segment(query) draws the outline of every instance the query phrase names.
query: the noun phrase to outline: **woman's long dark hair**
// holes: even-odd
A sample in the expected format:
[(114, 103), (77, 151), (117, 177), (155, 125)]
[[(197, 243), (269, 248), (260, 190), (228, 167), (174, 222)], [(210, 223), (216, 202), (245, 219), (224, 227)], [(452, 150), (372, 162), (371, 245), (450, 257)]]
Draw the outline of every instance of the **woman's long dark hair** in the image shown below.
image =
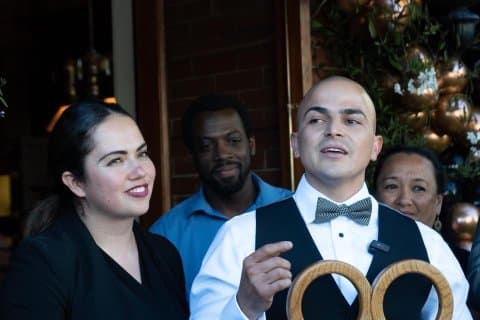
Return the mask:
[(65, 171), (69, 171), (80, 181), (84, 181), (84, 160), (94, 147), (92, 139), (92, 135), (96, 127), (103, 122), (109, 115), (116, 114), (131, 116), (117, 104), (110, 104), (94, 101), (87, 101), (71, 105), (62, 115), (53, 130), (49, 138), (48, 157), (48, 164), (49, 174), (53, 184), (52, 194), (37, 205), (29, 214), (25, 223), (24, 232), (25, 236), (37, 234), (47, 228), (55, 218), (61, 215), (76, 213), (75, 196), (62, 182), (62, 175)]

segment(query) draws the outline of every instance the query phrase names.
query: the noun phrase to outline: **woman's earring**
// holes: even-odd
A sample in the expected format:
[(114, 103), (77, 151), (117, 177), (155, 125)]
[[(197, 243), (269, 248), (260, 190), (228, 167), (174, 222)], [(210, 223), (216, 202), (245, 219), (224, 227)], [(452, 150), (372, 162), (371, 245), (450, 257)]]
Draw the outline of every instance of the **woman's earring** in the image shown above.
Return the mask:
[(433, 227), (437, 232), (440, 232), (442, 227), (442, 224), (439, 218), (439, 215), (437, 215), (434, 222)]

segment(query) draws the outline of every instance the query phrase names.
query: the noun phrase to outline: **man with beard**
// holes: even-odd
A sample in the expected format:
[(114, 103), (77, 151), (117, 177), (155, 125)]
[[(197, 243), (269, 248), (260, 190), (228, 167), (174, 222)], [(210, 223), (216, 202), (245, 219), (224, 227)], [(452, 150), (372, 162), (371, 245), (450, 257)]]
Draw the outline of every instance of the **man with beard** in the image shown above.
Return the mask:
[(245, 107), (234, 97), (221, 94), (211, 94), (197, 98), (185, 112), (182, 118), (183, 139), (192, 156), (202, 184), (197, 192), (170, 210), (152, 225), (149, 231), (165, 236), (176, 246), (182, 258), (186, 280), (187, 298), (194, 278), (198, 272), (205, 253), (219, 228), (230, 218), (240, 214), (288, 197), (292, 192), (269, 185), (250, 170), (251, 158), (255, 153), (255, 139), (252, 133), (252, 124)]

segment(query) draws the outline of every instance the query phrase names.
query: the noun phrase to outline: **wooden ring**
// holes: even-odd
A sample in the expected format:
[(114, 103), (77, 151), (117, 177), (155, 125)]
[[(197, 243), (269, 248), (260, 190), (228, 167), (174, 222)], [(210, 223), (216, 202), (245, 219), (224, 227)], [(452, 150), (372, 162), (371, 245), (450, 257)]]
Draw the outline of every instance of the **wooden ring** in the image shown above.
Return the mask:
[(448, 282), (438, 269), (432, 265), (424, 261), (415, 259), (406, 259), (392, 264), (382, 270), (375, 279), (372, 286), (373, 288), (371, 300), (371, 312), (372, 318), (381, 320), (385, 319), (385, 316), (383, 308), (383, 300), (386, 292), (391, 283), (399, 277), (408, 273), (414, 273), (423, 275), (433, 283), (439, 298), (439, 306), (436, 318), (437, 320), (452, 319), (453, 311), (453, 296)]
[(372, 289), (369, 282), (359, 270), (350, 264), (344, 262), (332, 260), (322, 260), (311, 265), (303, 270), (294, 280), (287, 294), (287, 318), (293, 320), (303, 320), (302, 305), (302, 301), (305, 290), (314, 280), (323, 275), (334, 273), (345, 277), (352, 282), (358, 292), (359, 306), (359, 310), (358, 319), (366, 320), (371, 319), (370, 310)]

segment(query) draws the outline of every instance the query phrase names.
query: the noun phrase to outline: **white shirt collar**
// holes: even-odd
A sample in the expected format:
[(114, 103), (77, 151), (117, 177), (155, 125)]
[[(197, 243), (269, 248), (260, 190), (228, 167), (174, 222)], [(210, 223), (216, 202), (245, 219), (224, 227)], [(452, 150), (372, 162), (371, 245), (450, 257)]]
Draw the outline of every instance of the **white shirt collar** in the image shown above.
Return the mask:
[(370, 195), (367, 187), (365, 183), (362, 186), (360, 190), (351, 197), (343, 202), (340, 203), (333, 200), (317, 190), (309, 184), (304, 174), (301, 179), (293, 196), (299, 210), (306, 223), (311, 223), (315, 218), (315, 212), (317, 204), (318, 197), (322, 197), (331, 201), (337, 204), (344, 204), (349, 205), (355, 202), (365, 198), (370, 197), (372, 201), (372, 214), (371, 219), (377, 220), (376, 219), (378, 211), (378, 204), (376, 200)]

